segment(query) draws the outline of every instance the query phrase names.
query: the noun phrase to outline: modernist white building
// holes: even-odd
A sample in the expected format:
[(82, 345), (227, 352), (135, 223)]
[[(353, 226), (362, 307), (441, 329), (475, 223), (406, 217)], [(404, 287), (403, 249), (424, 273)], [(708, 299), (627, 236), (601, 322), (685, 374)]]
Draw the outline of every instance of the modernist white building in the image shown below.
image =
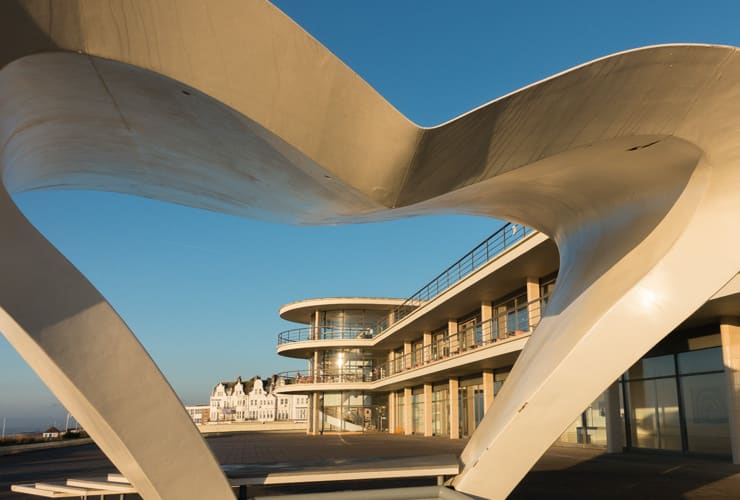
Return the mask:
[[(473, 214), (525, 224), (540, 231), (505, 249), (482, 267), (471, 257), (473, 271), (451, 285), (441, 278), (407, 304), (393, 307), (391, 320), (354, 337), (323, 338), (319, 329), (280, 344), (280, 353), (312, 360), (312, 374), (284, 390), (312, 397), (313, 430), (336, 424), (455, 436), (476, 429), (458, 460), (462, 470), (449, 485), (457, 492), (481, 498), (505, 498), (574, 417), (594, 400), (606, 398), (574, 426), (575, 440), (597, 441), (601, 432), (614, 447), (623, 428), (625, 446), (739, 455), (740, 339), (738, 298), (740, 185), (740, 51), (733, 46), (671, 45), (631, 50), (598, 59), (518, 90), (432, 128), (415, 125), (292, 20), (265, 1), (185, 3), (173, 17), (170, 2), (44, 2), (17, 0), (1, 2), (0, 112), (0, 257), (4, 287), (0, 287), (0, 331), (145, 499), (233, 499), (228, 480), (159, 369), (114, 306), (19, 211), (10, 195), (32, 190), (69, 188), (115, 191), (237, 215), (304, 224), (365, 222), (440, 213)], [(282, 316), (320, 325), (323, 311), (378, 311), (366, 303), (306, 303), (285, 307)], [(122, 408), (136, 408), (136, 418), (121, 418)], [(551, 277), (558, 272), (555, 290), (548, 296)], [(499, 237), (519, 234), (510, 225)]]
[[(300, 301), (281, 308), (282, 318), (308, 325), (278, 334), (278, 351), (281, 355), (308, 359), (307, 368), (300, 376), (294, 372), (281, 374), (288, 383), (276, 389), (279, 394), (307, 394), (312, 400), (308, 433), (335, 431), (372, 431), (458, 438), (471, 435), (494, 402), (511, 369), (547, 309), (548, 300), (558, 278), (558, 252), (553, 242), (542, 234), (520, 225), (507, 224), (406, 300), (390, 299), (333, 298)], [(733, 381), (722, 352), (737, 334), (740, 300), (731, 294), (710, 300), (630, 368), (563, 430), (557, 442), (574, 445), (603, 447), (613, 451), (642, 449), (721, 456), (738, 461), (738, 433), (733, 431), (732, 422), (740, 422), (740, 414), (733, 402)], [(563, 392), (578, 390), (578, 386), (562, 387)], [(581, 375), (588, 378), (588, 366)], [(597, 356), (609, 357), (609, 351)]]
[(240, 377), (233, 381), (219, 382), (212, 390), (209, 409), (209, 423), (256, 421), (262, 422), (283, 421), (306, 422), (308, 413), (308, 397), (304, 395), (288, 394), (276, 394), (274, 389), (281, 384), (280, 378), (274, 377), (264, 381), (258, 377), (253, 378), (251, 390), (248, 390), (249, 381), (243, 381)]

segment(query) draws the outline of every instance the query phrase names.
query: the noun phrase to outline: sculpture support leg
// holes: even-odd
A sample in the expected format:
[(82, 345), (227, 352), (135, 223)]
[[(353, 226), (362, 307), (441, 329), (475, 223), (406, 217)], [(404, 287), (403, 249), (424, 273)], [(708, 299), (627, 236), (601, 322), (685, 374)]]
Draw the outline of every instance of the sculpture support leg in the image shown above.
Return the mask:
[(231, 499), (233, 493), (213, 456), (174, 392), (134, 335), (98, 291), (57, 251), (30, 224), (17, 209), (4, 189), (0, 188), (0, 277), (0, 331), (82, 425), (103, 451), (146, 499)]
[[(683, 194), (650, 232), (627, 253), (600, 270), (600, 252), (580, 252), (577, 257), (561, 253), (561, 276), (555, 292), (546, 314), (519, 358), (491, 410), (484, 418), (461, 456), (466, 468), (453, 482), (457, 490), (485, 498), (505, 498), (568, 424), (623, 372), (699, 307), (738, 272), (740, 257), (735, 250), (740, 244), (740, 236), (731, 230), (738, 207), (712, 205), (729, 203), (725, 188), (732, 186), (732, 169), (716, 169), (701, 160)], [(598, 240), (606, 238), (629, 238), (632, 224), (622, 225), (622, 230), (615, 234), (605, 230), (595, 231), (591, 249), (605, 246)], [(592, 283), (584, 282), (583, 276), (592, 274), (587, 266), (599, 269), (599, 278)], [(722, 245), (709, 244), (719, 234), (723, 235)], [(598, 219), (607, 225), (610, 216), (607, 212)], [(566, 242), (559, 241), (559, 249), (574, 248)], [(580, 249), (586, 243), (581, 232)]]

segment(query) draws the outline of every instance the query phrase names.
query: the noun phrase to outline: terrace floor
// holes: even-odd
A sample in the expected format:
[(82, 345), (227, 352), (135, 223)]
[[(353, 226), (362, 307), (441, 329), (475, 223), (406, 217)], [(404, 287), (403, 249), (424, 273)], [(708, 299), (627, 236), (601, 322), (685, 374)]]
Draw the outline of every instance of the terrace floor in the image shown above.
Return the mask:
[[(725, 460), (674, 455), (635, 453), (608, 455), (599, 450), (556, 446), (550, 449), (511, 495), (510, 499), (569, 499), (580, 498), (603, 499), (727, 499), (740, 497), (740, 466), (732, 465)], [(342, 434), (310, 436), (297, 432), (249, 432), (208, 437), (207, 441), (221, 464), (277, 464), (314, 464), (341, 463), (345, 460), (379, 457), (391, 458), (459, 453), (465, 445), (465, 440), (377, 434)], [(76, 476), (93, 476), (115, 471), (113, 466), (93, 443), (69, 448), (53, 449), (0, 457), (0, 500), (21, 500), (35, 498), (9, 492), (9, 485), (26, 482), (60, 480)], [(346, 489), (429, 485), (429, 480), (417, 480), (408, 485), (398, 481), (362, 482), (345, 484)], [(325, 485), (314, 485), (309, 488), (293, 486), (254, 491), (250, 488), (249, 494), (282, 494), (290, 492), (322, 491)]]

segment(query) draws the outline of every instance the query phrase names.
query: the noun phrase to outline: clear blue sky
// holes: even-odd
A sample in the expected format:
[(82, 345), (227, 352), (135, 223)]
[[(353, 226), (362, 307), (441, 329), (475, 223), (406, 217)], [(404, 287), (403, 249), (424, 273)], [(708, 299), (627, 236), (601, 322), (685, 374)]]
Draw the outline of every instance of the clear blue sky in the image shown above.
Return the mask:
[[(13, 197), (27, 216), (103, 293), (131, 327), (186, 403), (206, 402), (211, 388), (218, 380), (304, 368), (304, 363), (275, 355), (277, 332), (295, 326), (279, 319), (277, 309), (285, 303), (305, 298), (327, 296), (407, 296), (499, 226), (497, 221), (466, 217), (439, 217), (350, 226), (298, 227), (275, 225), (119, 195), (85, 192), (41, 192), (20, 194)], [(435, 125), (523, 86), (592, 59), (639, 46), (676, 42), (692, 42), (740, 45), (740, 1), (529, 2), (399, 0), (365, 2), (341, 0), (281, 0), (278, 5), (384, 95), (399, 110), (421, 125)], [(65, 411), (10, 346), (0, 336), (0, 418), (7, 417), (9, 429), (64, 424)]]

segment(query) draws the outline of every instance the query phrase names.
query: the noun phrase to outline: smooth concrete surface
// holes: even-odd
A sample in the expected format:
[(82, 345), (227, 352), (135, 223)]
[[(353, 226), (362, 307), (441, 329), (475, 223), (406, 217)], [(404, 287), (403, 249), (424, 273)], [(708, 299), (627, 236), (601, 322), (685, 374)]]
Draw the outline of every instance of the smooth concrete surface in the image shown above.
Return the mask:
[(740, 59), (735, 48), (704, 45), (672, 45), (632, 50), (593, 61), (503, 97), (435, 128), (420, 128), (405, 118), (345, 65), (272, 5), (262, 1), (71, 0), (67, 2), (12, 1), (0, 2), (0, 176), (0, 225), (4, 229), (0, 255), (0, 330), (146, 499), (230, 498), (227, 482), (169, 385), (125, 323), (94, 287), (23, 219), (7, 194), (34, 189), (99, 189), (143, 196), (239, 215), (299, 223), (320, 223), (383, 220), (427, 213), (463, 213), (496, 217), (525, 224), (554, 238), (560, 253), (560, 277), (542, 320), (461, 457), (465, 468), (453, 483), (459, 491), (486, 498), (505, 498), (569, 422), (621, 373), (737, 275), (740, 265), (740, 233), (734, 230), (739, 206), (740, 170)]

